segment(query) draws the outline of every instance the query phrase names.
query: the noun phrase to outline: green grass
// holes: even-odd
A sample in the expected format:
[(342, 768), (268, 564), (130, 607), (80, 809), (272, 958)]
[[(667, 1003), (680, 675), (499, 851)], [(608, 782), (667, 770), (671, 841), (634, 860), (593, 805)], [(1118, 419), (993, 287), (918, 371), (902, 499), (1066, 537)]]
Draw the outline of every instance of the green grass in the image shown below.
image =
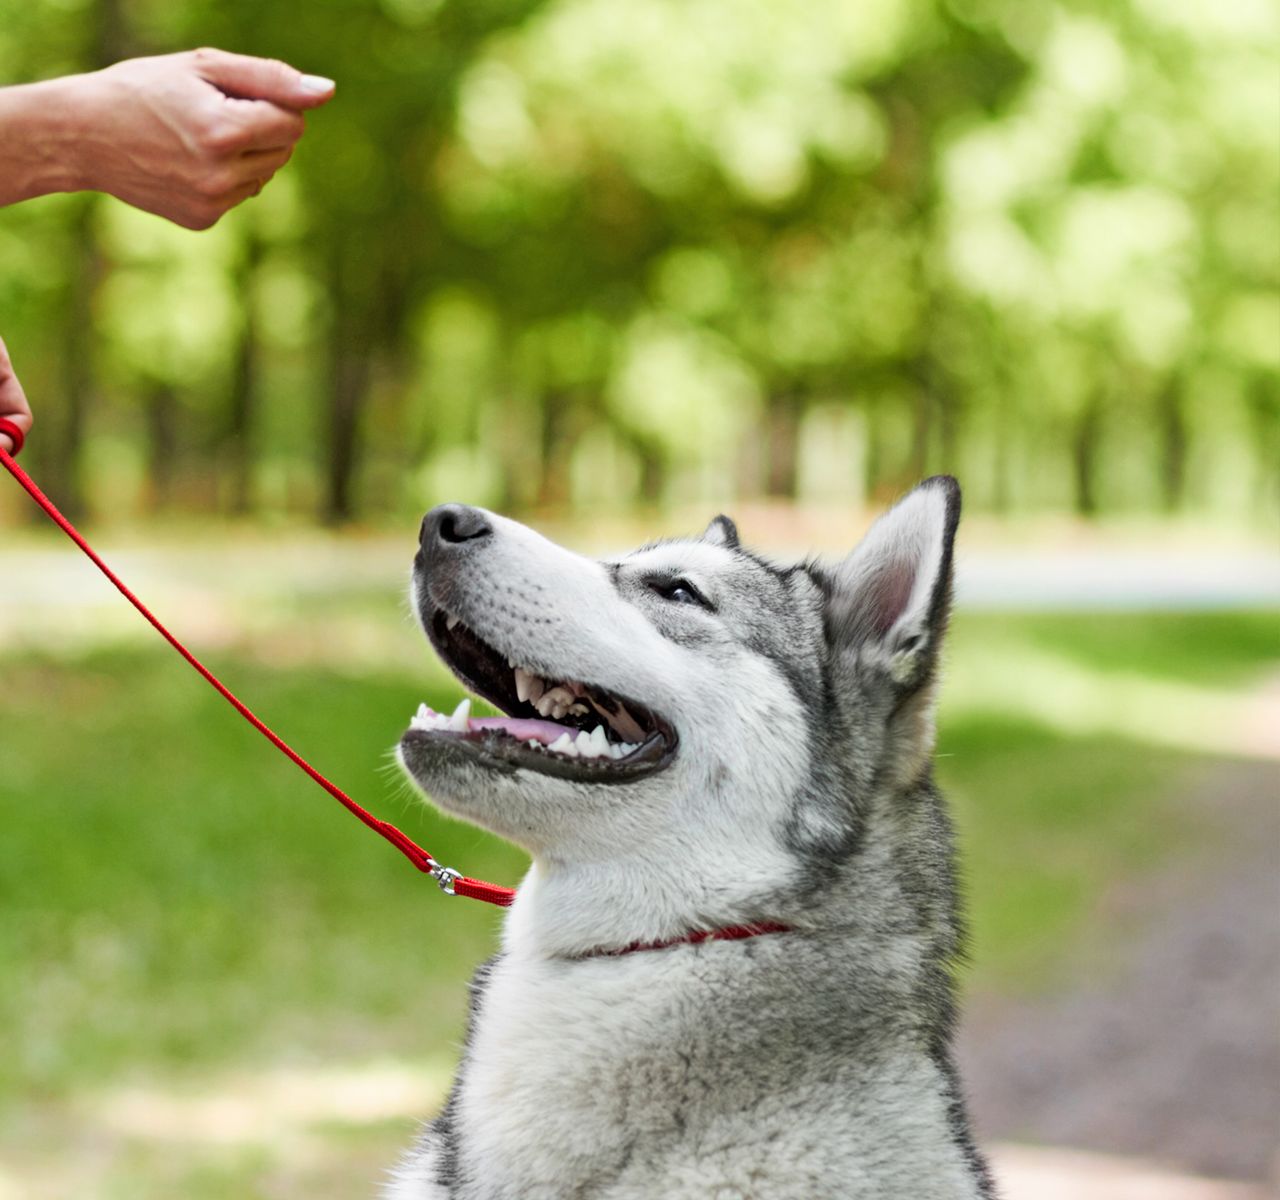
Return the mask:
[[(20, 983), (0, 990), (0, 1097), (60, 1094), (67, 1088), (146, 1068), (201, 1069), (245, 1059), (350, 1056), (376, 1052), (419, 1029), (418, 1052), (455, 1026), (465, 1000), (456, 984), (492, 943), (496, 914), (483, 906), (450, 900), (273, 751), (171, 655), (97, 656), (73, 666), (31, 662), (4, 665), (0, 725), (5, 731), (5, 766), (0, 788), (0, 977)], [(398, 823), (444, 861), (461, 863), (467, 872), (516, 882), (522, 855), (466, 827), (428, 815), (389, 772), (387, 754), (419, 696), (401, 683), (341, 680), (311, 672), (272, 673), (233, 663), (227, 680), (356, 797)]]
[[(0, 1180), (74, 1154), (93, 1126), (83, 1099), (131, 1082), (185, 1086), (238, 1070), (380, 1061), (447, 1067), (465, 1010), (465, 978), (493, 948), (499, 914), (483, 906), (450, 900), (286, 763), (170, 654), (158, 650), (103, 652), (72, 661), (28, 657), (0, 662), (0, 1123), (23, 1116), (0, 1141)], [(1134, 717), (1122, 737), (1055, 726), (1019, 701), (1028, 680), (987, 676), (1034, 657), (1037, 687), (1052, 688), (1055, 663), (1105, 694), (1111, 679), (1146, 679), (1215, 694), (1275, 669), (1274, 614), (1161, 616), (963, 616), (957, 620), (939, 744), (939, 777), (955, 803), (974, 929), (974, 988), (1029, 988), (1051, 980), (1071, 945), (1091, 928), (1106, 888), (1165, 859), (1200, 833), (1171, 799), (1206, 756), (1172, 749)], [(387, 751), (420, 698), (442, 707), (457, 695), (452, 685), (320, 670), (270, 670), (225, 654), (215, 665), (270, 723), (365, 804), (399, 824), (440, 858), (482, 877), (514, 884), (525, 862), (520, 852), (418, 806), (390, 768)], [(122, 1136), (86, 1195), (203, 1197), (350, 1196), (411, 1130), (399, 1118), (373, 1117), (339, 1135), (329, 1126), (283, 1156), (279, 1147), (168, 1145)]]
[(1280, 638), (1277, 612), (1189, 612), (1058, 614), (959, 613), (953, 625), (952, 640), (962, 639), (967, 647), (1004, 643), (1027, 644), (1052, 654), (1064, 656), (1083, 667), (1111, 673), (1134, 672), (1155, 680), (1194, 683), (1209, 687), (1236, 686), (1256, 679), (1260, 670), (1280, 659)]

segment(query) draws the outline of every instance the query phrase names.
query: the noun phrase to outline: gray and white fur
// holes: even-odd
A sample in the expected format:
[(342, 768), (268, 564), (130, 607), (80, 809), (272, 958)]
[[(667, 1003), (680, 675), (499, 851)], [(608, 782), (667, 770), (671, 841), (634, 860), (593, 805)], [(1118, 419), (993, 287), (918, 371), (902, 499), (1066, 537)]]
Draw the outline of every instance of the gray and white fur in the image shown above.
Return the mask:
[[(386, 1186), (385, 1200), (636, 1200), (653, 1196), (694, 1200), (937, 1200), (994, 1196), (990, 1175), (972, 1137), (950, 1047), (955, 1017), (953, 967), (963, 948), (951, 823), (931, 773), (938, 660), (949, 609), (960, 488), (947, 476), (918, 485), (839, 563), (778, 566), (742, 547), (732, 521), (719, 516), (700, 537), (662, 541), (605, 562), (579, 557), (509, 519), (455, 505), (428, 515), (414, 572), (414, 598), (429, 633), (440, 614), (472, 631), (500, 656), (545, 679), (579, 681), (659, 713), (674, 734), (674, 754), (633, 778), (589, 778), (518, 765), (455, 737), (406, 735), (399, 752), (406, 771), (439, 807), (527, 848), (533, 860), (505, 924), (500, 952), (476, 974), (466, 1047), (448, 1102)], [(617, 954), (624, 947), (764, 921), (790, 931)]]

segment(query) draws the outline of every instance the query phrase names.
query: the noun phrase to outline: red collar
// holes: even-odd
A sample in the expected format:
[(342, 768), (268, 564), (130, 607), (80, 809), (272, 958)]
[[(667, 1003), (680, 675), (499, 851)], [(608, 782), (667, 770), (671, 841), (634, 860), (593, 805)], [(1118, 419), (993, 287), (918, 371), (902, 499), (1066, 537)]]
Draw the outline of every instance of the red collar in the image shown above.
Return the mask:
[(620, 948), (595, 950), (581, 956), (582, 958), (605, 957), (614, 957), (642, 951), (659, 950), (686, 944), (697, 944), (707, 941), (732, 941), (745, 939), (764, 934), (790, 932), (792, 927), (771, 921), (745, 925), (726, 927), (714, 930), (699, 930), (680, 937), (654, 942), (636, 942)]

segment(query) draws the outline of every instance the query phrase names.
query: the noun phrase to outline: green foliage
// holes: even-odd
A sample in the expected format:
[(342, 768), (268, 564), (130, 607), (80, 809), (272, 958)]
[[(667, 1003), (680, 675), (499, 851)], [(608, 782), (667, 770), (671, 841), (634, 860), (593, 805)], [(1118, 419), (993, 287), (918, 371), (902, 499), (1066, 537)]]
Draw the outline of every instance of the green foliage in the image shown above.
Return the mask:
[[(1085, 6), (1041, 0), (755, 0), (331, 0), (303, 11), (279, 1), (0, 0), (0, 80), (21, 80), (204, 42), (279, 57), (339, 79), (338, 99), (314, 116), (295, 159), (263, 196), (199, 237), (88, 197), (44, 200), (0, 213), (0, 322), (42, 419), (31, 453), (64, 498), (87, 492), (99, 505), (319, 512), (332, 519), (416, 509), (452, 494), (515, 508), (759, 496), (883, 495), (934, 469), (964, 474), (971, 503), (998, 508), (1072, 506), (1080, 512), (1177, 508), (1274, 519), (1280, 457), (1280, 245), (1274, 236), (1276, 19), (1266, 4), (1102, 0)], [(839, 452), (812, 453), (837, 428)]]

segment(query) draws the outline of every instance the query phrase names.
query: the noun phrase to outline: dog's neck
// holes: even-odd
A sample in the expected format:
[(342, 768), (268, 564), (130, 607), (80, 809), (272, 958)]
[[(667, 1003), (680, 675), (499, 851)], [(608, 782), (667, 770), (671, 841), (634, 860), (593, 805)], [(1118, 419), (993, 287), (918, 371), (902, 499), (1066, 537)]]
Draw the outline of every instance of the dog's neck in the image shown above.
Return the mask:
[(503, 930), (504, 949), (534, 956), (572, 960), (626, 954), (707, 940), (735, 940), (751, 935), (740, 930), (773, 932), (787, 914), (761, 907), (759, 879), (785, 879), (790, 865), (783, 854), (763, 855), (733, 881), (722, 863), (709, 856), (704, 862), (695, 850), (685, 850), (682, 861), (671, 846), (654, 852), (653, 861), (681, 861), (680, 872), (658, 870), (635, 855), (597, 864), (556, 864), (536, 859), (520, 885)]

